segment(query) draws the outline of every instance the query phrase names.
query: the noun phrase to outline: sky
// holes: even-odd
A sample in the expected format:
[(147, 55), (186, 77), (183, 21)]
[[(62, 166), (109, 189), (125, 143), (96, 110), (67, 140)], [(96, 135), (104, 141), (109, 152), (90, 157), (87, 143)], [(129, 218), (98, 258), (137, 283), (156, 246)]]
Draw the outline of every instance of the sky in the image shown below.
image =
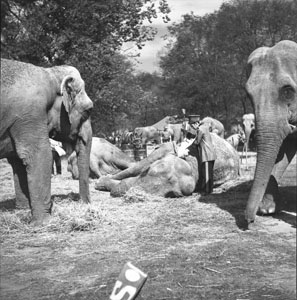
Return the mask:
[[(195, 16), (196, 15), (202, 16), (207, 13), (211, 13), (219, 9), (224, 0), (167, 0), (169, 6), (171, 10), (169, 16), (171, 21), (167, 23), (163, 23), (161, 18), (154, 19), (153, 23), (150, 25), (158, 29), (158, 33), (154, 40), (146, 43), (142, 50), (140, 52), (140, 57), (137, 58), (137, 61), (133, 60), (135, 63), (135, 69), (139, 71), (146, 72), (150, 72), (150, 73), (159, 71), (158, 62), (158, 54), (163, 50), (167, 42), (160, 38), (167, 33), (167, 26), (171, 25), (172, 23), (177, 22), (177, 23), (182, 21), (182, 15), (193, 12)], [(140, 51), (136, 48), (131, 48), (131, 44), (124, 44), (123, 50), (125, 54), (135, 54)]]

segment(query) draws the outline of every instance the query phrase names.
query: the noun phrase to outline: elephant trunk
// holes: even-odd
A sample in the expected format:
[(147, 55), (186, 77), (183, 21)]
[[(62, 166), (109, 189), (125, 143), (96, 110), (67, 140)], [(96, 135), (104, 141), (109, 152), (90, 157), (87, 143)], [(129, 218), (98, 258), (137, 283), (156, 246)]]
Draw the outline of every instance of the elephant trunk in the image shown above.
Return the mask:
[(248, 130), (245, 134), (245, 150), (248, 151), (249, 149), (249, 141), (251, 133), (251, 130)]
[(77, 152), (78, 162), (79, 182), (79, 186), (80, 196), (84, 203), (90, 203), (89, 186), (90, 163), (90, 157), (92, 142), (92, 131), (90, 121), (86, 121), (82, 126), (81, 135), (78, 142), (78, 147)]
[(265, 193), (267, 185), (277, 157), (280, 147), (286, 135), (285, 130), (279, 128), (286, 128), (286, 126), (280, 126), (280, 124), (275, 124), (279, 122), (272, 122), (269, 120), (262, 120), (257, 120), (257, 133), (256, 137), (257, 141), (257, 161), (254, 179), (250, 194), (248, 200), (246, 210), (246, 220), (250, 223), (254, 221), (256, 213)]

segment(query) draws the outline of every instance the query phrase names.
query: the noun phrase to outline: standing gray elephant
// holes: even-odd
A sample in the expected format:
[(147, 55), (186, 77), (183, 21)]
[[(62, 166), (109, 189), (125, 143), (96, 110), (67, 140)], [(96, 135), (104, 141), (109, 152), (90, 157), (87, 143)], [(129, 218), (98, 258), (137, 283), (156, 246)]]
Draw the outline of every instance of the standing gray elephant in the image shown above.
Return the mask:
[(252, 134), (255, 130), (255, 115), (252, 113), (248, 113), (250, 114), (244, 114), (242, 118), (243, 128), (244, 126), (245, 139), (245, 143), (244, 147), (246, 151), (246, 153), (249, 149), (249, 141)]
[(278, 43), (274, 46), (270, 48), (264, 47), (259, 48), (252, 52), (248, 60), (248, 64), (250, 68), (250, 75), (246, 85), (246, 89), (249, 95), (252, 100), (255, 112), (257, 147), (257, 162), (254, 180), (248, 200), (246, 210), (246, 218), (249, 223), (253, 222), (256, 214), (259, 208), (261, 213), (272, 213), (275, 209), (275, 204), (274, 199), (278, 197), (278, 182), (282, 176), (286, 168), (296, 153), (297, 147), (297, 134), (295, 128), (297, 121), (297, 43), (286, 40)]
[(0, 132), (0, 158), (7, 158), (13, 169), (17, 204), (25, 200), (29, 203), (32, 213), (32, 219), (34, 223), (40, 224), (48, 219), (51, 211), (51, 178), (52, 156), (49, 137), (68, 144), (77, 151), (80, 167), (80, 194), (83, 202), (89, 202), (89, 161), (92, 132), (89, 117), (93, 104), (85, 92), (85, 84), (76, 68), (69, 66), (61, 66), (49, 68), (38, 67), (31, 64), (1, 58), (1, 88), (0, 117), (1, 121)]
[(207, 124), (209, 127), (210, 132), (216, 133), (218, 135), (222, 138), (224, 139), (225, 131), (224, 125), (218, 120), (210, 117), (206, 117), (202, 119), (200, 123), (203, 124)]

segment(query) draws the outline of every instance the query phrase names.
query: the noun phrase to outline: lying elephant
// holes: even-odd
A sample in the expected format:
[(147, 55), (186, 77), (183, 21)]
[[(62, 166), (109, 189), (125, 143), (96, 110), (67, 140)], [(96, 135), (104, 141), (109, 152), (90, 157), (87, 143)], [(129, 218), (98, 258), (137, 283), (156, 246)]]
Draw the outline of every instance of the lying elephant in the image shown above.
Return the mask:
[(252, 52), (248, 60), (248, 64), (250, 73), (249, 78), (246, 84), (246, 89), (252, 101), (255, 112), (257, 144), (257, 161), (254, 180), (247, 203), (246, 212), (246, 220), (250, 223), (255, 220), (255, 216), (258, 210), (262, 213), (273, 213), (275, 210), (275, 199), (279, 197), (278, 187), (278, 183), (287, 167), (296, 153), (297, 147), (297, 134), (296, 130), (297, 120), (297, 43), (288, 40), (277, 43), (274, 47), (261, 47)]
[[(92, 144), (90, 156), (90, 174), (91, 178), (98, 178), (104, 175), (110, 174), (114, 174), (131, 166), (136, 162), (133, 159), (127, 155), (117, 147), (109, 142), (103, 138), (93, 137), (92, 140)], [(68, 158), (68, 164), (67, 169), (72, 175), (72, 179), (79, 179), (79, 170), (77, 162), (77, 156), (75, 151)]]
[[(189, 147), (189, 155), (184, 159), (178, 157), (176, 143), (172, 142), (162, 144), (146, 158), (136, 163), (130, 167), (114, 175), (100, 177), (96, 184), (96, 189), (110, 191), (112, 196), (121, 196), (132, 187), (138, 187), (149, 193), (167, 197), (177, 197), (190, 195), (195, 191), (198, 186), (199, 176), (199, 171), (198, 162), (196, 157), (197, 151), (197, 147), (193, 145)], [(239, 174), (239, 158), (238, 154), (232, 146), (226, 141), (215, 134), (211, 133), (212, 140), (214, 145), (217, 156), (214, 167), (214, 181), (215, 185), (219, 185), (231, 179), (237, 178)]]
[(7, 158), (13, 169), (17, 204), (22, 205), (22, 201), (28, 201), (32, 212), (32, 222), (41, 223), (47, 219), (51, 211), (51, 180), (52, 156), (49, 137), (59, 141), (66, 142), (71, 148), (77, 150), (80, 172), (80, 194), (84, 202), (89, 202), (89, 158), (92, 132), (89, 117), (93, 104), (86, 93), (84, 82), (76, 68), (69, 66), (63, 66), (48, 68), (37, 67), (31, 64), (1, 58), (1, 100), (0, 117), (1, 121), (0, 130), (0, 158)]

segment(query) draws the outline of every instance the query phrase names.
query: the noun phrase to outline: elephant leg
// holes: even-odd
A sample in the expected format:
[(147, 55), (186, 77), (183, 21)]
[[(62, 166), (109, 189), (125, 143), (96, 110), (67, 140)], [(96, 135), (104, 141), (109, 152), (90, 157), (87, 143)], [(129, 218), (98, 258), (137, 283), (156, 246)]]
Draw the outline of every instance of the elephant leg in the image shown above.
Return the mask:
[[(13, 130), (17, 154), (26, 167), (27, 177), (29, 196), (31, 203), (32, 220), (33, 224), (39, 225), (47, 221), (50, 215), (52, 203), (51, 200), (51, 181), (52, 155), (46, 126), (39, 136), (31, 137), (30, 142), (28, 140), (28, 136), (30, 137), (27, 132), (25, 133), (20, 130)], [(23, 139), (25, 135), (26, 139)]]
[(117, 185), (121, 183), (120, 182), (119, 180), (115, 180), (110, 177), (111, 176), (105, 175), (107, 176), (101, 176), (98, 180), (95, 185), (95, 189), (101, 191), (110, 191), (116, 188)]
[(94, 178), (99, 178), (103, 175), (102, 174), (100, 171), (98, 162), (95, 161), (93, 156), (92, 155), (90, 159), (90, 163), (91, 177)]
[(262, 214), (270, 214), (276, 211), (277, 207), (281, 200), (281, 197), (279, 191), (278, 185), (287, 167), (293, 158), (296, 153), (296, 140), (292, 140), (291, 138), (286, 138), (283, 143), (281, 147), (269, 180), (266, 190), (261, 203), (259, 207), (258, 212)]
[(13, 174), (14, 182), (16, 197), (16, 208), (27, 209), (31, 208), (31, 206), (28, 187), (27, 174), (26, 169), (22, 162), (19, 158), (9, 158), (8, 161), (11, 165), (13, 170)]
[(27, 171), (28, 183), (30, 195), (32, 211), (32, 221), (38, 224), (42, 223), (48, 219), (51, 212), (52, 203), (51, 200), (51, 173), (52, 157), (50, 148), (49, 144), (48, 147), (44, 146), (40, 147), (39, 152), (38, 150), (33, 159), (31, 164), (27, 166)]

